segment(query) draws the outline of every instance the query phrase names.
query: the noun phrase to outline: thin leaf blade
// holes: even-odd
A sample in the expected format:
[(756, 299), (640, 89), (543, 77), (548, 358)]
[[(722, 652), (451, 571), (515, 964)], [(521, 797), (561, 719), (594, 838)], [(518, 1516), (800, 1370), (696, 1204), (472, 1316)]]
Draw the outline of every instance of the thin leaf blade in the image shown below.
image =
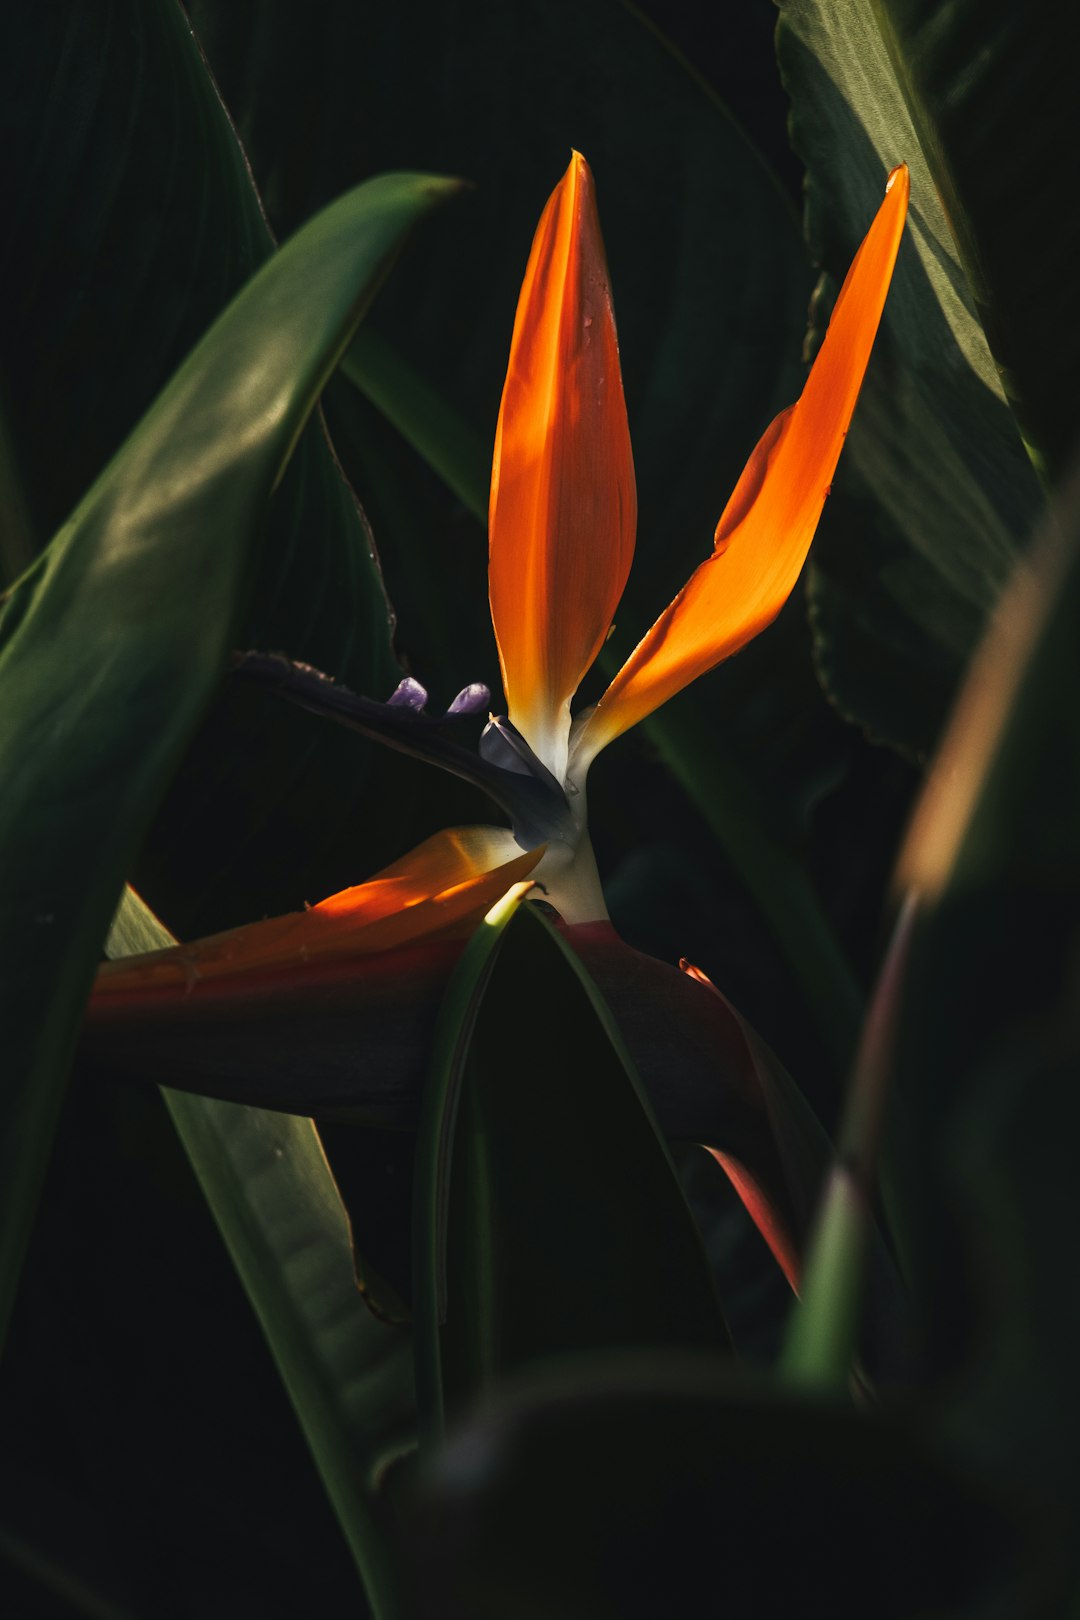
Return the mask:
[[(312, 1120), (165, 1090), (166, 1104), (269, 1346), (366, 1589), (373, 1612), (383, 1620), (397, 1612), (397, 1585), (388, 1518), (379, 1487), (384, 1467), (413, 1444), (414, 1405), (409, 1331), (382, 1323), (364, 1306), (357, 1283), (350, 1223)], [(111, 929), (107, 949), (116, 958), (177, 943), (132, 891), (127, 890)]]

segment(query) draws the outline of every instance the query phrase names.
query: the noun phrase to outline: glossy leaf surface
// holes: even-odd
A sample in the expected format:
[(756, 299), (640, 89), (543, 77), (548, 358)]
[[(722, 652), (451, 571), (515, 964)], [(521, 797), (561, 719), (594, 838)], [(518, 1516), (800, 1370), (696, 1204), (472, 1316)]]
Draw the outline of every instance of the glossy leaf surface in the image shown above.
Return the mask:
[[(67, 516), (220, 310), (273, 251), (273, 242), (239, 145), (178, 0), (106, 0), (94, 7), (63, 1), (21, 13), (0, 66), (0, 133), (10, 158), (0, 175), (0, 203), (8, 227), (0, 251), (0, 388), (26, 519), (21, 554), (44, 543)], [(183, 934), (195, 934), (303, 903), (375, 871), (440, 823), (419, 813), (414, 837), (400, 824), (373, 823), (370, 866), (349, 859), (359, 804), (370, 800), (382, 763), (355, 743), (263, 702), (225, 691), (203, 722), (140, 860), (139, 885)], [(282, 648), (376, 697), (386, 697), (401, 675), (390, 648), (391, 620), (367, 522), (318, 423), (303, 433), (269, 510), (249, 593), (233, 628), (238, 647)], [(318, 806), (319, 840), (296, 836), (314, 804)], [(365, 176), (352, 173), (339, 191)], [(278, 859), (287, 840), (291, 860)]]
[[(912, 119), (871, 0), (834, 5), (811, 0), (783, 0), (777, 44), (780, 69), (792, 103), (792, 142), (808, 168), (807, 229), (812, 253), (836, 286), (858, 237), (880, 167), (906, 160), (912, 172), (911, 242), (900, 257), (875, 356), (852, 429), (848, 455), (881, 510), (846, 513), (840, 533), (817, 549), (810, 585), (820, 670), (837, 704), (864, 725), (918, 753), (932, 744), (963, 666), (1042, 504), (1041, 493), (998, 378), (935, 183), (937, 171)], [(959, 85), (969, 57), (959, 54), (951, 69)], [(832, 292), (826, 284), (821, 301), (827, 309)]]
[(1050, 0), (1016, 9), (1004, 0), (950, 0), (944, 5), (925, 0), (873, 0), (877, 20), (952, 232), (954, 243), (1006, 395), (1034, 461), (1051, 483), (1066, 473), (1080, 433), (1080, 350), (1070, 290), (1080, 266), (1080, 217), (1065, 201), (1072, 181), (1071, 150), (1074, 138), (1072, 65), (1069, 51), (1054, 48), (1061, 15)]
[(8, 1299), (77, 1026), (108, 919), (154, 810), (220, 677), (250, 583), (253, 553), (270, 496), (327, 376), (412, 226), (446, 191), (445, 183), (399, 175), (371, 183), (328, 209), (270, 263), (220, 318), (41, 557), (8, 594), (0, 621), (0, 686), (7, 707), (1, 759), (7, 787), (0, 813), (5, 862), (0, 918), (7, 1095), (4, 1280)]

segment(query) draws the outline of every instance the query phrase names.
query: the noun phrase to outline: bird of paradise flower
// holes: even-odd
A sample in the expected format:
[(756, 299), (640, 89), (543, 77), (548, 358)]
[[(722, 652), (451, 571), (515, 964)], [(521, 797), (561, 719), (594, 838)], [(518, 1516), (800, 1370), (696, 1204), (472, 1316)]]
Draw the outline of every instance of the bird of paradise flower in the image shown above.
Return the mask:
[(802, 395), (766, 428), (717, 524), (712, 551), (623, 664), (596, 705), (572, 717), (571, 701), (607, 636), (630, 569), (635, 542), (636, 491), (612, 300), (591, 170), (576, 151), (539, 221), (520, 294), (496, 436), (490, 498), (490, 602), (507, 705), (507, 716), (490, 718), (476, 757), (447, 736), (456, 719), (488, 703), (485, 687), (467, 687), (444, 717), (427, 716), (423, 688), (407, 678), (387, 705), (345, 693), (314, 671), (275, 658), (246, 660), (246, 672), (278, 680), (287, 695), (473, 779), (504, 808), (513, 826), (456, 828), (438, 834), (369, 881), (334, 895), (304, 912), (264, 921), (171, 950), (106, 965), (98, 976), (94, 1006), (169, 990), (214, 995), (240, 976), (269, 975), (375, 955), (407, 944), (465, 935), (510, 885), (531, 876), (567, 925), (594, 923), (608, 917), (587, 830), (585, 779), (601, 749), (703, 673), (738, 651), (773, 620), (796, 584), (827, 497), (880, 319), (906, 217), (909, 181), (904, 165), (889, 174), (885, 198), (851, 266)]

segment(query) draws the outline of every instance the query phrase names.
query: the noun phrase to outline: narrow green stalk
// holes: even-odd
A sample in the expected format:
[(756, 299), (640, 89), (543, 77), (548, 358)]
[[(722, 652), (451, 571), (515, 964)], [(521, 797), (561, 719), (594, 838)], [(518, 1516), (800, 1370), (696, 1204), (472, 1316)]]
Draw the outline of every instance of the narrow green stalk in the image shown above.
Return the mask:
[(532, 884), (515, 884), (488, 913), (467, 944), (444, 992), (432, 1045), (431, 1064), (422, 1102), (416, 1149), (413, 1214), (413, 1319), (416, 1390), (421, 1446), (437, 1444), (444, 1435), (445, 1407), (439, 1331), (446, 1317), (446, 1230), (454, 1140), (466, 1059), (480, 1006), (505, 929)]
[(862, 996), (850, 966), (821, 907), (801, 861), (770, 834), (757, 807), (754, 791), (737, 762), (688, 709), (668, 707), (642, 722), (643, 729), (688, 798), (706, 822), (768, 923), (791, 969), (839, 1074), (849, 1066), (862, 1014)]
[(439, 393), (379, 336), (368, 322), (360, 327), (341, 363), (341, 370), (418, 453), (473, 515), (486, 524), (488, 487), (487, 454), (481, 441)]
[(827, 1181), (811, 1240), (798, 1303), (793, 1311), (779, 1365), (781, 1374), (794, 1384), (834, 1390), (846, 1385), (858, 1348), (867, 1256), (873, 1220), (874, 1193), (902, 994), (917, 908), (916, 896), (909, 894), (901, 909), (873, 997), (857, 1055), (839, 1136), (837, 1161)]

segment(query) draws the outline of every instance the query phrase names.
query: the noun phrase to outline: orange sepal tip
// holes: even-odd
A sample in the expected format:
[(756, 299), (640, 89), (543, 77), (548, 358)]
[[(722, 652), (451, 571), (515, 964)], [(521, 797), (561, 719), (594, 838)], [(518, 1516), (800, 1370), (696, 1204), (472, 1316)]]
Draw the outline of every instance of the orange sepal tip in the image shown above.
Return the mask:
[(905, 222), (909, 195), (909, 172), (904, 164), (890, 172), (884, 199), (846, 277), (825, 336), (799, 401), (772, 421), (750, 458), (716, 528), (714, 550), (632, 653), (582, 727), (574, 756), (585, 766), (601, 748), (699, 676), (740, 649), (773, 620), (797, 582), (827, 497), (879, 324)]

